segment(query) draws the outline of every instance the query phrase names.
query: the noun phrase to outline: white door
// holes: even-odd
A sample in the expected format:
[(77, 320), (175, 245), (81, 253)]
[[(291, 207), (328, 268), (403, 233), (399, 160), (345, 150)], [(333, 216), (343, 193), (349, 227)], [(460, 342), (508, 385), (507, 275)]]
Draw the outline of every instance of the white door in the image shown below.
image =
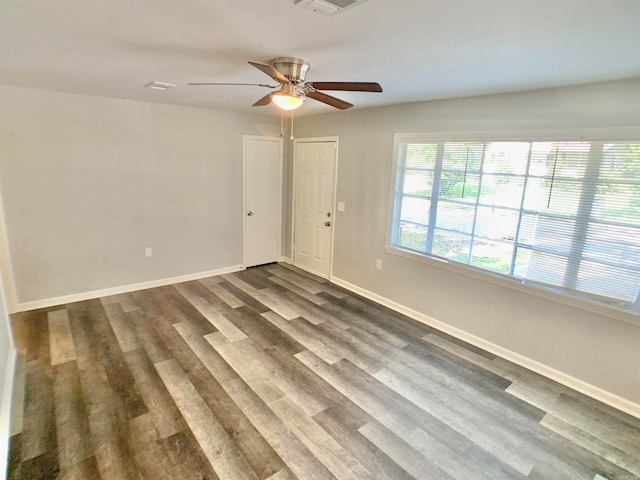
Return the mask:
[(244, 184), (244, 266), (247, 267), (279, 261), (281, 256), (282, 216), (282, 138), (270, 137), (243, 136)]
[(295, 177), (294, 214), (294, 265), (323, 277), (328, 278), (331, 272), (332, 237), (334, 217), (333, 211), (336, 162), (336, 141), (310, 141), (298, 140), (295, 145), (294, 172)]

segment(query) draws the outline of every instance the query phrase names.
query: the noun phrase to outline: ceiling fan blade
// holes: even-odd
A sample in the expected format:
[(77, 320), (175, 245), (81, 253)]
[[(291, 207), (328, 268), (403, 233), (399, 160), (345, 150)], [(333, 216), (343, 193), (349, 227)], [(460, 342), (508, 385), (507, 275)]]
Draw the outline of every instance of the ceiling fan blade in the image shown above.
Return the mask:
[(244, 83), (236, 83), (214, 82), (215, 83), (208, 82), (204, 82), (200, 83), (188, 83), (188, 85), (203, 86), (212, 86), (221, 85), (230, 86), (228, 85), (235, 86), (256, 86), (272, 88), (276, 88), (278, 86), (274, 86), (266, 84)]
[(249, 61), (248, 63), (250, 64), (275, 80), (281, 83), (290, 83), (289, 79), (288, 79), (278, 71), (274, 68), (268, 65), (261, 64)]
[(306, 96), (313, 99), (342, 110), (345, 110), (354, 106), (352, 104), (332, 96), (316, 91), (306, 93)]
[(252, 106), (263, 106), (268, 105), (271, 101), (271, 93), (269, 93), (254, 103)]
[(372, 92), (383, 92), (382, 88), (377, 82), (312, 82), (307, 84), (318, 90), (328, 90), (349, 91)]

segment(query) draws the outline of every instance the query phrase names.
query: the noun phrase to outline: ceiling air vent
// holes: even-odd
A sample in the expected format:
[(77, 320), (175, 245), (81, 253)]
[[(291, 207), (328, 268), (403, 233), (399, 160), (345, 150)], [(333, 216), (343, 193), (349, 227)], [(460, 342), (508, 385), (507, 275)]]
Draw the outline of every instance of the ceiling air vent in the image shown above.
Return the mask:
[(149, 88), (157, 90), (168, 90), (168, 89), (176, 87), (176, 86), (177, 85), (164, 82), (153, 81), (145, 85), (146, 88)]
[(294, 0), (294, 3), (298, 6), (326, 16), (333, 16), (345, 10), (365, 2), (367, 0)]

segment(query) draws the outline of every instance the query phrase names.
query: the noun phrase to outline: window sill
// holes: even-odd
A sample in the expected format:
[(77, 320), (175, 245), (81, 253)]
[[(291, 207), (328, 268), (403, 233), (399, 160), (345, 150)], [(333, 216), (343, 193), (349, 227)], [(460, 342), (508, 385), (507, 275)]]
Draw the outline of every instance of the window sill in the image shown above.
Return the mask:
[(590, 312), (605, 316), (640, 327), (640, 315), (614, 306), (582, 298), (567, 295), (542, 286), (522, 283), (517, 279), (504, 276), (497, 273), (493, 273), (455, 262), (450, 262), (445, 259), (440, 259), (419, 254), (411, 251), (385, 245), (385, 252), (406, 258), (438, 268), (466, 276), (548, 300), (578, 308)]

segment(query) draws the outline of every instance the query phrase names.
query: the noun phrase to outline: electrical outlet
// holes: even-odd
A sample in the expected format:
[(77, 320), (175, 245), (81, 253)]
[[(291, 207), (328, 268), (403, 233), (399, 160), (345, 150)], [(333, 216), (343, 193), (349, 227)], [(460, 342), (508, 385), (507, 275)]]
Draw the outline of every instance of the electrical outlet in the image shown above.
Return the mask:
[(377, 259), (376, 262), (376, 269), (381, 270), (382, 270), (382, 261), (381, 259)]
[(150, 247), (146, 247), (144, 253), (146, 258), (151, 257), (152, 257), (152, 248)]

